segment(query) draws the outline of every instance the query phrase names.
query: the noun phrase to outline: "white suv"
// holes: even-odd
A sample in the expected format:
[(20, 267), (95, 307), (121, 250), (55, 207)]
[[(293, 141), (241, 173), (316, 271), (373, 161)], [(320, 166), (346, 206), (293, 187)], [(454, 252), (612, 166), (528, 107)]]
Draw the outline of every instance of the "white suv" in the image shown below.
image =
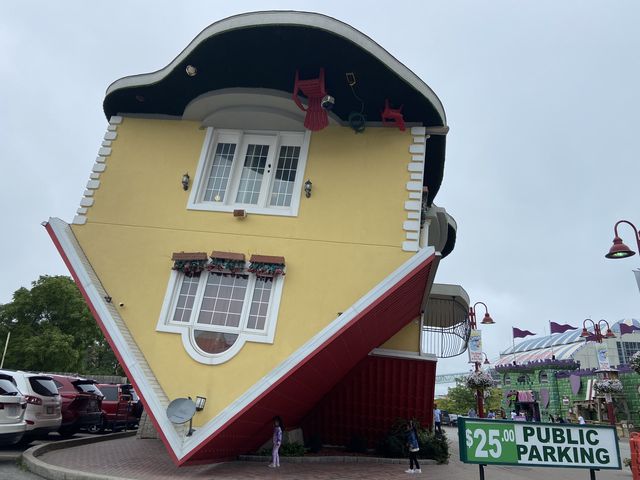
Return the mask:
[(24, 417), (26, 422), (26, 429), (25, 438), (32, 438), (42, 436), (47, 436), (49, 432), (53, 432), (58, 430), (61, 424), (62, 419), (61, 410), (61, 399), (56, 386), (53, 380), (50, 376), (20, 371), (15, 371), (1, 370), (0, 374), (9, 375), (13, 377), (19, 390), (25, 397), (27, 405)]
[(0, 445), (4, 446), (16, 444), (22, 439), (26, 429), (26, 423), (24, 419), (26, 407), (25, 397), (17, 390), (13, 377), (9, 375), (0, 374)]

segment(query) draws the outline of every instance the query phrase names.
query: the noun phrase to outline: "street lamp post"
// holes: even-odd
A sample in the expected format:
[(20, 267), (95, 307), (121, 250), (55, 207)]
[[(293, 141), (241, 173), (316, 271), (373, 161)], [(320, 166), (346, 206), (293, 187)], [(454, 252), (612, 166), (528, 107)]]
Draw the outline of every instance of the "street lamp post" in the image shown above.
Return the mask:
[[(615, 338), (615, 335), (612, 331), (608, 322), (603, 319), (596, 322), (590, 319), (585, 319), (583, 322), (583, 329), (580, 337), (587, 338), (592, 336), (586, 328), (587, 322), (590, 322), (593, 326), (594, 331), (593, 335), (594, 341), (601, 344), (604, 337), (605, 338)], [(610, 424), (615, 426), (616, 422), (615, 421), (614, 407), (610, 395), (605, 396), (607, 406), (607, 410)], [(604, 323), (606, 326), (606, 333), (602, 334), (601, 324)], [(609, 376), (607, 371), (603, 369), (604, 378), (608, 380)]]
[[(469, 308), (469, 323), (472, 330), (477, 330), (476, 315), (476, 306), (480, 304), (485, 307), (485, 313), (481, 324), (486, 325), (494, 324), (495, 323), (488, 311), (488, 308), (484, 302), (477, 302)], [(484, 402), (482, 389), (478, 388), (476, 392), (477, 413), (479, 418), (484, 418)], [(476, 372), (480, 371), (481, 362), (474, 362)], [(485, 354), (485, 364), (489, 363)]]
[(627, 224), (633, 228), (634, 234), (638, 249), (640, 250), (640, 233), (633, 223), (626, 220), (619, 220), (614, 227), (614, 235), (613, 244), (609, 251), (605, 256), (606, 258), (613, 259), (626, 258), (632, 256), (636, 253), (623, 243), (618, 234), (618, 226), (622, 223)]

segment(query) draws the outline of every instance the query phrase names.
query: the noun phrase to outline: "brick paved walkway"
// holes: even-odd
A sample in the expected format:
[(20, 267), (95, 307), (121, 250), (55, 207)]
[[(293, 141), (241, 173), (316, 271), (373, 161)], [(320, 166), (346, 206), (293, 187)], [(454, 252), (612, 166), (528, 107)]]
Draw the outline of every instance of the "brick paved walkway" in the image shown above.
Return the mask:
[[(478, 478), (478, 466), (461, 464), (458, 458), (455, 430), (449, 432), (452, 456), (449, 465), (425, 465), (421, 475), (408, 475), (404, 473), (408, 464), (336, 463), (285, 463), (278, 469), (270, 469), (265, 464), (253, 462), (233, 462), (221, 464), (178, 468), (172, 462), (163, 444), (158, 440), (141, 440), (134, 437), (124, 438), (49, 452), (38, 458), (45, 462), (70, 469), (136, 480), (201, 479), (298, 479), (303, 480), (366, 479), (370, 480), (419, 478), (443, 480), (474, 480)], [(486, 471), (486, 478), (492, 480), (519, 480), (542, 479), (585, 480), (589, 478), (589, 470), (573, 469), (504, 467), (489, 467)], [(627, 469), (620, 471), (602, 471), (597, 473), (597, 480), (631, 480), (631, 472)]]

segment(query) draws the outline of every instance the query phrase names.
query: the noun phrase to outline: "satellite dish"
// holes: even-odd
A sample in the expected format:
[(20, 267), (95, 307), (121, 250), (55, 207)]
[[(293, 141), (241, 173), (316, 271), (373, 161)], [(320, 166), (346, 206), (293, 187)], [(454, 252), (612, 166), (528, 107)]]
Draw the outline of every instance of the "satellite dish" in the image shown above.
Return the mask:
[(171, 402), (167, 408), (167, 416), (170, 421), (175, 424), (182, 424), (191, 420), (196, 411), (196, 404), (189, 398), (177, 398)]

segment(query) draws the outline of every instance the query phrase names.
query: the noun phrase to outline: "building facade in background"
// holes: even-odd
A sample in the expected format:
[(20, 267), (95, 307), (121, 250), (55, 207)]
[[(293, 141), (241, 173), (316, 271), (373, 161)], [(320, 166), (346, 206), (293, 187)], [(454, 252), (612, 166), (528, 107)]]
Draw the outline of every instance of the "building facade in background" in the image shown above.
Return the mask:
[[(504, 395), (503, 406), (506, 412), (521, 412), (524, 417), (547, 421), (552, 417), (559, 416), (575, 422), (580, 415), (588, 421), (609, 423), (605, 396), (598, 394), (594, 388), (595, 381), (603, 376), (599, 369), (596, 347), (598, 343), (580, 338), (581, 328), (563, 333), (526, 340), (504, 351), (495, 366), (495, 371)], [(623, 392), (612, 396), (617, 423), (631, 428), (640, 427), (640, 377), (627, 366), (631, 355), (640, 350), (640, 335), (637, 331), (621, 335), (620, 325), (640, 327), (640, 322), (635, 319), (626, 319), (611, 325), (616, 338), (604, 338), (602, 344), (606, 346), (609, 363), (623, 386)]]

